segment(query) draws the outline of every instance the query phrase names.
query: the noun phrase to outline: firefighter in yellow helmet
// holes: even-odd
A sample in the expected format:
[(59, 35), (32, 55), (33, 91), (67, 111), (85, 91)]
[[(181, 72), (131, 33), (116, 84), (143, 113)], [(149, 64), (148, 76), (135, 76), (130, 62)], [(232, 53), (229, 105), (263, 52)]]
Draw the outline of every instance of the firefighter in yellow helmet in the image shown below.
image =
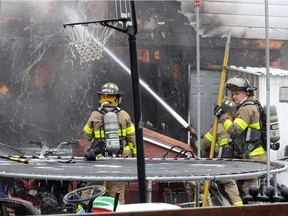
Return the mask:
[[(223, 111), (222, 106), (216, 106), (214, 109), (214, 114), (219, 117), (219, 121), (222, 125), (225, 131), (233, 138), (233, 142), (235, 146), (237, 151), (242, 158), (257, 161), (266, 161), (266, 152), (262, 145), (260, 128), (261, 130), (260, 116), (260, 112), (259, 107), (255, 105), (254, 91), (258, 88), (252, 86), (248, 80), (245, 77), (239, 76), (237, 77), (233, 77), (227, 80), (226, 84), (226, 88), (231, 91), (231, 95), (233, 100), (237, 105), (237, 109), (234, 120), (231, 120)], [(245, 179), (242, 188), (245, 195), (248, 195), (249, 187), (253, 185), (257, 185), (257, 179)]]
[[(136, 145), (135, 128), (129, 115), (126, 111), (122, 110), (119, 106), (121, 102), (123, 94), (119, 89), (117, 85), (111, 82), (108, 82), (102, 86), (100, 91), (98, 92), (99, 98), (99, 106), (96, 110), (92, 112), (83, 130), (85, 136), (88, 141), (92, 141), (90, 148), (84, 156), (88, 160), (95, 160), (96, 157), (106, 156), (115, 157), (136, 157)], [(119, 200), (122, 204), (125, 203), (124, 197), (125, 195), (125, 182), (107, 182), (105, 186), (108, 192), (108, 195), (114, 197), (116, 192), (120, 192)]]
[[(232, 145), (232, 140), (229, 135), (224, 129), (221, 123), (218, 123), (217, 130), (216, 139), (216, 143), (214, 153), (214, 157), (219, 158), (234, 158), (234, 149)], [(241, 199), (237, 184), (235, 180), (221, 180), (218, 182), (220, 187), (224, 186), (223, 187), (229, 198), (232, 205), (239, 206), (243, 205), (242, 199)], [(210, 148), (212, 143), (213, 133), (213, 126), (203, 137), (200, 142), (201, 150), (202, 157), (209, 157)], [(236, 111), (236, 105), (229, 97), (224, 97), (221, 106), (226, 114), (232, 120)], [(194, 144), (197, 149), (198, 145), (195, 135), (191, 140), (191, 145)]]

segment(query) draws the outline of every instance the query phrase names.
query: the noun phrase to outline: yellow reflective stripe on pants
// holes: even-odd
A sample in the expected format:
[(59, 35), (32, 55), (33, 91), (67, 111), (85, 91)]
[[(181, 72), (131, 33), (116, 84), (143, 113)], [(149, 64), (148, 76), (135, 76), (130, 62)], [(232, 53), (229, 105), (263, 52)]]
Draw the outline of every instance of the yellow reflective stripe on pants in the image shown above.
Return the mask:
[(118, 135), (121, 136), (125, 137), (127, 134), (127, 133), (126, 129), (121, 129), (123, 130), (119, 129), (118, 131)]
[(129, 143), (127, 143), (129, 147), (129, 149), (132, 153), (133, 155), (137, 154), (137, 149), (135, 148), (134, 147), (133, 143), (129, 141), (127, 142)]
[(236, 206), (242, 206), (243, 204), (243, 202), (241, 201), (236, 201), (238, 202), (234, 202), (233, 205)]
[(130, 148), (127, 144), (124, 148), (124, 150), (130, 151)]

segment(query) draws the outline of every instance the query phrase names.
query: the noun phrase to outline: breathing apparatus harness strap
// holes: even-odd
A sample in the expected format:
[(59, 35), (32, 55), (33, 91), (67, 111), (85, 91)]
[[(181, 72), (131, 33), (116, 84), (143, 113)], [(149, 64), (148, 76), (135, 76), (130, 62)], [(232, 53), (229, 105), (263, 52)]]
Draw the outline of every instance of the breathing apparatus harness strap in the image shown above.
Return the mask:
[[(105, 106), (98, 107), (97, 111), (101, 113), (103, 116), (109, 112), (112, 112), (116, 114), (120, 112), (121, 110), (121, 108), (120, 107), (110, 106), (105, 105)], [(119, 137), (120, 145), (120, 149), (118, 153), (118, 155), (120, 155), (124, 152), (123, 151), (127, 144), (125, 138), (123, 134), (122, 126), (120, 124), (118, 125), (121, 132), (121, 135)], [(101, 137), (101, 141), (104, 143), (106, 143), (105, 137)], [(104, 132), (105, 135), (104, 125), (105, 123), (104, 120), (104, 116), (103, 118), (103, 127), (102, 129)]]
[[(248, 100), (250, 101), (245, 101), (237, 107), (237, 109), (249, 105), (253, 105), (258, 107), (259, 108), (260, 116), (260, 130), (249, 126), (245, 129), (246, 137), (245, 135), (244, 152), (244, 158), (249, 158), (249, 154), (259, 147), (262, 146), (264, 135), (262, 135), (262, 133), (263, 129), (266, 131), (266, 122), (266, 120), (264, 124), (263, 120), (263, 116), (262, 112), (264, 112), (263, 108), (261, 104), (258, 100)], [(265, 127), (265, 128), (261, 128), (264, 127)]]
[(108, 106), (101, 106), (97, 108), (97, 111), (104, 115), (105, 114), (108, 112), (113, 112), (117, 114), (117, 113), (121, 111), (121, 108), (120, 107)]
[(248, 105), (257, 105), (259, 108), (262, 107), (261, 103), (257, 100), (248, 100), (244, 101), (241, 105), (240, 103), (237, 107), (238, 110), (241, 106), (242, 107)]
[[(110, 112), (114, 112), (116, 114), (120, 112), (121, 110), (121, 108), (119, 107), (109, 106), (105, 105), (107, 106), (102, 106), (98, 107), (96, 111), (97, 111), (103, 115), (103, 117), (106, 113)], [(102, 132), (101, 134), (100, 132), (100, 138), (101, 140), (105, 140), (105, 137), (101, 137)], [(101, 129), (99, 129), (104, 131), (104, 123), (103, 121), (103, 125)]]

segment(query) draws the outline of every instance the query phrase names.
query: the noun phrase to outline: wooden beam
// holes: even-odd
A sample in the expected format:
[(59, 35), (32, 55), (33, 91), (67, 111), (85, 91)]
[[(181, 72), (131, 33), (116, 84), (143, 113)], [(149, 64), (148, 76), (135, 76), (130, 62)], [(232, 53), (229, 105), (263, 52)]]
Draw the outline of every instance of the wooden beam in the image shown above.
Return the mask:
[[(288, 203), (278, 203), (272, 204), (267, 204), (254, 205), (234, 206), (218, 206), (214, 207), (192, 208), (186, 208), (174, 210), (149, 211), (141, 212), (125, 212), (101, 213), (101, 216), (111, 216), (109, 215), (118, 216), (192, 216), (190, 215), (197, 216), (203, 216), (207, 215), (220, 216), (226, 216), (230, 215), (237, 216), (264, 216), (262, 215), (269, 216), (286, 216), (288, 211)], [(88, 215), (92, 216), (93, 215), (97, 216), (100, 213), (93, 214), (81, 214), (84, 215)], [(72, 214), (64, 214), (67, 216), (75, 216)]]

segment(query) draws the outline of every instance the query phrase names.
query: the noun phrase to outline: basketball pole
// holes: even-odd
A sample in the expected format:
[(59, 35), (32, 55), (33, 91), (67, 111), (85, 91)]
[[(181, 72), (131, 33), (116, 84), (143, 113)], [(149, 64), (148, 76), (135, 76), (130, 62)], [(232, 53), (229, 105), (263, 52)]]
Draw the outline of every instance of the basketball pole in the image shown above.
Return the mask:
[[(133, 97), (134, 113), (135, 118), (134, 122), (135, 126), (136, 144), (137, 150), (137, 172), (138, 178), (139, 200), (140, 203), (146, 203), (146, 184), (145, 161), (144, 153), (143, 134), (142, 109), (139, 80), (137, 55), (136, 36), (138, 30), (137, 27), (137, 23), (135, 9), (135, 5), (134, 0), (130, 0), (131, 12), (131, 19), (121, 19), (117, 20), (117, 21), (121, 21), (125, 23), (125, 28), (117, 28), (113, 25), (109, 25), (109, 22), (116, 21), (114, 18), (113, 20), (107, 20), (87, 22), (73, 23), (64, 24), (63, 27), (65, 28), (68, 26), (81, 25), (93, 23), (98, 23), (104, 26), (108, 26), (109, 27), (125, 33), (128, 35), (129, 45), (130, 61), (132, 84)], [(132, 25), (127, 25), (127, 21), (131, 21)]]
[(137, 31), (137, 23), (135, 9), (135, 5), (133, 0), (130, 0), (131, 8), (132, 26), (127, 32), (129, 36), (129, 50), (130, 54), (131, 74), (132, 81), (133, 97), (134, 106), (135, 124), (136, 143), (137, 149), (137, 169), (138, 177), (139, 199), (139, 203), (146, 203), (146, 184), (145, 161), (144, 153), (143, 136), (142, 110), (139, 80), (138, 68), (137, 53), (136, 37)]

